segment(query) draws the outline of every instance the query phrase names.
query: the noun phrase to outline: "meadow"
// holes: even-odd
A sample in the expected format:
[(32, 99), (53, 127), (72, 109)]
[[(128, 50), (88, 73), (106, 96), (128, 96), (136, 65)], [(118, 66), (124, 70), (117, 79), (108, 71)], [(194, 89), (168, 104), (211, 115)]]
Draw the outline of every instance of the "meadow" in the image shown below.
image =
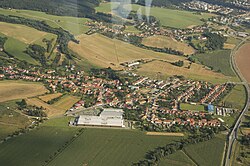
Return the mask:
[[(140, 74), (145, 75), (152, 77), (160, 76), (159, 79), (164, 79), (170, 76), (175, 75), (182, 75), (188, 78), (199, 80), (200, 79), (215, 83), (221, 82), (225, 82), (230, 78), (218, 73), (208, 70), (202, 65), (194, 63), (192, 64), (190, 69), (186, 69), (190, 62), (186, 58), (182, 56), (178, 56), (156, 52), (150, 50), (146, 50), (118, 40), (105, 37), (99, 34), (89, 35), (82, 35), (77, 38), (80, 42), (80, 44), (76, 44), (72, 42), (69, 43), (69, 48), (79, 55), (81, 59), (79, 62), (80, 65), (91, 64), (95, 66), (102, 67), (110, 67), (114, 69), (122, 69), (121, 63), (126, 62), (131, 62), (135, 60), (145, 59), (146, 60), (156, 60), (154, 61), (143, 65), (136, 71)], [(179, 60), (183, 60), (186, 66), (182, 67), (178, 67), (171, 64), (173, 62), (175, 62)]]
[(245, 89), (243, 85), (236, 85), (233, 89), (233, 90), (221, 101), (227, 105), (231, 105), (234, 108), (241, 110), (244, 108), (246, 100), (246, 93)]
[(184, 148), (184, 152), (195, 161), (198, 165), (207, 166), (220, 166), (222, 162), (223, 158), (224, 149), (225, 143), (225, 139), (226, 139), (224, 135), (219, 135), (221, 136), (216, 136), (216, 137), (208, 141), (202, 142), (204, 143), (195, 144), (188, 146)]
[[(180, 10), (176, 10), (164, 8), (154, 7), (147, 7), (134, 4), (130, 5), (124, 5), (124, 8), (128, 10), (132, 10), (136, 11), (141, 10), (142, 14), (148, 13), (149, 11), (149, 15), (156, 17), (160, 22), (162, 26), (164, 26), (174, 28), (188, 28), (197, 25), (202, 25), (204, 22), (201, 21), (201, 19), (207, 19), (215, 15), (213, 14), (205, 13), (199, 14), (192, 12)], [(96, 10), (100, 12), (111, 13), (111, 9), (115, 11), (118, 5), (118, 4), (113, 2), (111, 8), (111, 3), (103, 3), (98, 7), (96, 7)]]
[(54, 93), (52, 94), (48, 94), (40, 96), (39, 95), (39, 99), (40, 99), (45, 102), (47, 102), (51, 100), (59, 97), (63, 95), (62, 93)]
[[(148, 136), (143, 132), (135, 130), (115, 129), (103, 129), (85, 128), (83, 134), (74, 141), (55, 158), (49, 165), (58, 165), (62, 166), (67, 165), (81, 165), (85, 164), (92, 165), (117, 165), (118, 163), (122, 165), (129, 165), (143, 158), (146, 152), (158, 146), (164, 145), (179, 139), (175, 137), (157, 136)], [(44, 164), (45, 160), (49, 159), (49, 156), (54, 154), (60, 147), (74, 135), (79, 128), (73, 127), (67, 127), (67, 123), (69, 119), (64, 117), (65, 118), (56, 118), (48, 120), (37, 129), (29, 132), (27, 134), (16, 137), (0, 145), (0, 165), (13, 165), (17, 166), (25, 165), (27, 166), (40, 165)]]
[(185, 43), (181, 42), (179, 42), (169, 37), (165, 36), (151, 36), (147, 38), (143, 38), (142, 43), (143, 44), (147, 46), (155, 47), (160, 48), (170, 48), (174, 50), (176, 50), (182, 52), (186, 55), (190, 55), (195, 53), (195, 51), (192, 47)]
[(182, 151), (178, 151), (166, 157), (160, 161), (159, 166), (164, 166), (168, 165), (175, 166), (195, 166), (196, 164)]
[(184, 110), (200, 111), (205, 111), (205, 106), (197, 104), (198, 105), (194, 105), (186, 103), (181, 103), (180, 106), (181, 109)]
[(0, 102), (1, 102), (18, 99), (22, 99), (39, 95), (46, 93), (48, 91), (43, 85), (39, 83), (35, 83), (22, 81), (0, 81)]
[(230, 62), (230, 50), (218, 50), (220, 51), (215, 51), (210, 53), (200, 54), (195, 55), (201, 63), (207, 66), (212, 68), (214, 71), (218, 71), (222, 73), (227, 76), (235, 77), (235, 74), (231, 67)]
[(21, 60), (27, 61), (27, 62), (32, 64), (39, 65), (39, 63), (27, 54), (26, 55), (25, 51), (29, 44), (38, 44), (44, 47), (46, 47), (45, 43), (41, 41), (45, 38), (48, 40), (54, 39), (53, 45), (54, 44), (55, 44), (57, 37), (56, 35), (49, 33), (43, 32), (27, 26), (17, 24), (13, 24), (2, 22), (0, 22), (0, 30), (1, 28), (0, 36), (7, 37), (8, 39), (5, 44), (4, 47), (5, 51), (9, 54), (18, 59)]
[(73, 17), (63, 16), (59, 16), (47, 14), (43, 12), (27, 10), (20, 10), (14, 9), (10, 10), (6, 9), (1, 9), (0, 7), (0, 14), (8, 15), (12, 15), (26, 18), (33, 19), (37, 20), (44, 21), (49, 25), (53, 27), (58, 28), (60, 27), (66, 30), (75, 35), (79, 35), (84, 33), (88, 31), (88, 27), (84, 23), (90, 19)]

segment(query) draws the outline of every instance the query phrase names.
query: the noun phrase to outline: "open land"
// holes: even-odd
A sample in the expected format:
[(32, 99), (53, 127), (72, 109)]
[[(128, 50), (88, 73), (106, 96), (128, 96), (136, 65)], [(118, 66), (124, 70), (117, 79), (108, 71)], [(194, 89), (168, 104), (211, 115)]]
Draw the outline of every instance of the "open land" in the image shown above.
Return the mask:
[(181, 137), (186, 136), (182, 133), (172, 133), (168, 132), (170, 133), (166, 132), (146, 132), (146, 135), (150, 135), (163, 136), (174, 136), (179, 137), (177, 136)]
[(47, 14), (43, 12), (27, 10), (20, 10), (14, 9), (10, 10), (6, 9), (1, 9), (0, 7), (0, 14), (8, 15), (12, 15), (26, 18), (44, 21), (49, 25), (56, 28), (60, 27), (66, 30), (75, 35), (79, 35), (84, 33), (88, 31), (88, 27), (86, 25), (85, 27), (85, 22), (89, 20), (90, 19), (85, 18), (81, 18), (64, 16), (58, 16)]
[[(144, 132), (128, 130), (110, 129), (87, 129), (85, 128), (83, 133), (56, 157), (49, 165), (81, 165), (85, 164), (92, 165), (117, 165), (117, 163), (122, 163), (125, 165), (129, 165), (143, 158), (146, 152), (158, 146), (162, 146), (180, 138), (176, 137), (156, 136), (147, 136)], [(79, 128), (72, 128), (66, 126), (69, 119), (65, 118), (56, 119), (52, 119), (46, 122), (38, 129), (21, 136), (12, 139), (0, 145), (0, 165), (4, 165), (8, 164), (17, 166), (22, 165), (40, 165), (44, 164), (45, 160), (49, 159), (49, 155), (53, 155), (62, 145), (72, 137)]]
[(39, 95), (39, 99), (40, 99), (45, 102), (47, 102), (51, 100), (59, 97), (62, 96), (62, 93), (54, 93), (52, 94), (48, 94), (40, 96)]
[(176, 50), (182, 52), (186, 55), (190, 55), (195, 53), (195, 50), (190, 46), (188, 46), (188, 44), (181, 42), (179, 42), (169, 37), (165, 36), (150, 36), (152, 37), (145, 38), (143, 39), (142, 44), (146, 45), (147, 46), (162, 48), (170, 48), (174, 50)]
[[(85, 62), (101, 67), (110, 67), (114, 69), (122, 69), (119, 64), (125, 62), (129, 62), (142, 59), (150, 60), (155, 59), (162, 60), (164, 61), (155, 61), (142, 65), (140, 69), (138, 69), (138, 73), (144, 75), (148, 76), (153, 77), (160, 75), (165, 78), (173, 75), (182, 75), (188, 78), (195, 79), (200, 79), (205, 80), (211, 82), (225, 82), (230, 78), (225, 76), (220, 73), (217, 73), (210, 70), (205, 69), (203, 65), (197, 64), (192, 64), (191, 68), (189, 69), (186, 68), (190, 62), (184, 57), (161, 53), (143, 49), (121, 41), (114, 39), (110, 39), (99, 34), (95, 34), (90, 36), (84, 35), (79, 36), (80, 44), (69, 43), (69, 48), (78, 54), (82, 59), (83, 65)], [(185, 67), (178, 67), (171, 64), (171, 62), (175, 62), (182, 59), (185, 63)]]
[(47, 90), (42, 84), (38, 83), (33, 83), (21, 81), (0, 81), (0, 102), (8, 101), (10, 100), (21, 99), (29, 97), (31, 97), (43, 94), (47, 92)]
[[(215, 15), (207, 13), (197, 14), (193, 12), (177, 10), (155, 7), (146, 7), (134, 4), (130, 5), (124, 5), (124, 6), (127, 10), (131, 10), (138, 11), (140, 8), (143, 15), (149, 11), (149, 15), (156, 17), (160, 21), (161, 25), (174, 28), (187, 28), (196, 25), (200, 25), (204, 23), (200, 20), (203, 18), (203, 19), (207, 19)], [(97, 11), (102, 12), (111, 13), (111, 3), (103, 3), (98, 7), (96, 9)], [(118, 5), (114, 3), (112, 3), (112, 11), (116, 9)]]
[(250, 43), (246, 43), (248, 44), (244, 44), (237, 52), (236, 55), (235, 59), (236, 57), (236, 63), (245, 79), (250, 83), (250, 66), (249, 64), (250, 60), (250, 56), (249, 52), (250, 48)]

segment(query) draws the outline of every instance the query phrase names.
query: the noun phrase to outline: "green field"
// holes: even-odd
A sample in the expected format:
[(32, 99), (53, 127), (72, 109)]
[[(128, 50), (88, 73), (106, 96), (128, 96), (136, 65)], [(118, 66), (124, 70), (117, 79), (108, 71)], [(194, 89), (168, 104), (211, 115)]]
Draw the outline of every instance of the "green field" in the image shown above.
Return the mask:
[(199, 111), (205, 111), (205, 106), (201, 105), (197, 104), (199, 105), (194, 105), (186, 103), (181, 103), (180, 106), (181, 109), (184, 110)]
[(161, 160), (159, 166), (164, 166), (168, 165), (173, 166), (195, 166), (195, 163), (182, 151), (179, 151), (175, 152), (175, 153), (168, 156)]
[(232, 106), (232, 108), (236, 108), (240, 110), (242, 110), (244, 108), (246, 100), (246, 94), (245, 89), (243, 85), (236, 85), (233, 89), (222, 101), (224, 103), (229, 106)]
[[(59, 155), (48, 165), (58, 165), (62, 166), (67, 165), (82, 165), (86, 163), (89, 165), (109, 165), (109, 166), (121, 164), (122, 165), (130, 165), (134, 162), (137, 162), (141, 159), (143, 159), (146, 152), (159, 146), (162, 146), (180, 138), (163, 136), (147, 136), (144, 132), (121, 129), (101, 129), (87, 128), (80, 137), (79, 137), (73, 142)], [(0, 145), (0, 165), (30, 166), (41, 165), (52, 155), (74, 135), (79, 128), (67, 127), (68, 118), (61, 118), (59, 119), (52, 119), (44, 123), (41, 127), (26, 134), (12, 139)]]
[(44, 21), (49, 25), (53, 27), (60, 27), (66, 30), (75, 35), (78, 35), (84, 33), (88, 31), (88, 27), (86, 25), (85, 27), (85, 22), (89, 20), (90, 19), (84, 18), (70, 17), (64, 16), (60, 16), (50, 15), (43, 12), (34, 11), (26, 10), (17, 10), (13, 9), (11, 10), (5, 9), (1, 9), (0, 7), (0, 14), (9, 15), (13, 15), (26, 18)]
[[(20, 129), (21, 128), (23, 128), (29, 124), (29, 119), (21, 114), (17, 111), (15, 111), (17, 108), (15, 101), (11, 101), (13, 102), (9, 102), (1, 103), (0, 106), (0, 140), (3, 139), (14, 132)], [(8, 108), (9, 106), (9, 110)]]
[(222, 161), (223, 157), (225, 142), (225, 136), (224, 136), (220, 135), (222, 136), (217, 136), (214, 138), (208, 141), (206, 141), (202, 143), (191, 145), (186, 147), (184, 151), (190, 157), (199, 165), (204, 166), (220, 166)]
[[(213, 16), (213, 14), (203, 13), (200, 15), (193, 12), (177, 10), (155, 7), (150, 7), (150, 8), (134, 4), (133, 4), (131, 9), (137, 11), (140, 7), (143, 15), (144, 14), (146, 13), (146, 9), (147, 10), (151, 11), (149, 15), (155, 16), (161, 23), (161, 25), (169, 27), (178, 28), (185, 28), (196, 25), (201, 25), (204, 23), (200, 20), (203, 18), (203, 19), (207, 19)], [(111, 3), (103, 3), (98, 7), (96, 9), (97, 11), (102, 12), (110, 13), (111, 11)], [(117, 3), (112, 2), (112, 8), (114, 11), (117, 7)], [(130, 9), (130, 5), (125, 5), (125, 9)]]
[(230, 51), (228, 50), (218, 50), (220, 51), (215, 51), (211, 53), (208, 53), (195, 55), (201, 63), (207, 66), (212, 68), (214, 71), (218, 71), (227, 76), (235, 77), (235, 75), (231, 67), (230, 62)]

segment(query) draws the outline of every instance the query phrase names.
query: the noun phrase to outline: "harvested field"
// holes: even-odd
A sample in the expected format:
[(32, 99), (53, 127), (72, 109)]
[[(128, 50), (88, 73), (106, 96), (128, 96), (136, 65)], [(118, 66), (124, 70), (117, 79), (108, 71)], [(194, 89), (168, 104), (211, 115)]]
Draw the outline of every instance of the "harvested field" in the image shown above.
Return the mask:
[(17, 24), (13, 24), (2, 22), (0, 22), (0, 25), (1, 33), (5, 34), (4, 35), (12, 37), (18, 40), (27, 44), (33, 43), (34, 42), (42, 38), (48, 34), (48, 33), (36, 30), (37, 29), (32, 28), (22, 25)]
[(70, 95), (66, 95), (61, 98), (60, 99), (60, 100), (53, 104), (53, 106), (61, 110), (61, 113), (65, 113), (65, 111), (71, 108), (76, 102), (80, 100), (80, 98)]
[(26, 100), (27, 104), (30, 105), (34, 105), (38, 107), (43, 107), (45, 110), (45, 112), (49, 118), (50, 117), (59, 115), (63, 115), (60, 113), (63, 112), (59, 109), (53, 106), (48, 104), (37, 98), (30, 98)]
[(41, 96), (39, 96), (39, 100), (40, 99), (45, 102), (47, 102), (51, 100), (59, 97), (63, 95), (60, 93), (55, 93), (53, 94), (49, 94)]
[(33, 83), (21, 81), (0, 81), (0, 102), (8, 101), (10, 100), (21, 99), (29, 97), (31, 97), (43, 94), (47, 92), (47, 90), (42, 84), (38, 83)]
[(146, 45), (147, 46), (162, 48), (170, 48), (174, 50), (176, 50), (182, 52), (186, 55), (190, 55), (195, 53), (195, 50), (190, 46), (188, 46), (188, 44), (181, 42), (179, 42), (169, 37), (165, 36), (151, 36), (147, 38), (145, 38), (143, 39), (142, 44)]
[(250, 83), (250, 62), (249, 64), (250, 60), (250, 56), (249, 52), (250, 50), (250, 43), (246, 43), (248, 44), (245, 44), (237, 51), (236, 55), (235, 59), (236, 57), (236, 63), (245, 79)]
[(177, 133), (163, 132), (146, 132), (146, 135), (150, 135), (161, 136), (168, 136), (181, 137), (186, 136), (182, 133)]

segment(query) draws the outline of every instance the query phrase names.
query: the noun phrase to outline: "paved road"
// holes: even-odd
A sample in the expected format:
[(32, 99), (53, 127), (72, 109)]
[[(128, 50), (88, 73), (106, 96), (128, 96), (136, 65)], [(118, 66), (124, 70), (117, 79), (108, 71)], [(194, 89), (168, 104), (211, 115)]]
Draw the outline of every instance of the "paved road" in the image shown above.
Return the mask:
[(230, 166), (230, 163), (232, 159), (232, 156), (233, 146), (237, 138), (237, 132), (240, 126), (241, 121), (245, 113), (246, 112), (248, 111), (250, 104), (250, 90), (248, 82), (245, 79), (241, 73), (235, 61), (235, 56), (236, 52), (246, 41), (246, 40), (250, 39), (250, 37), (247, 37), (238, 44), (231, 53), (231, 63), (232, 67), (235, 72), (239, 77), (247, 92), (247, 99), (248, 99), (246, 104), (244, 108), (240, 114), (234, 126), (230, 132), (228, 138), (228, 146), (227, 151), (225, 157), (225, 166)]

